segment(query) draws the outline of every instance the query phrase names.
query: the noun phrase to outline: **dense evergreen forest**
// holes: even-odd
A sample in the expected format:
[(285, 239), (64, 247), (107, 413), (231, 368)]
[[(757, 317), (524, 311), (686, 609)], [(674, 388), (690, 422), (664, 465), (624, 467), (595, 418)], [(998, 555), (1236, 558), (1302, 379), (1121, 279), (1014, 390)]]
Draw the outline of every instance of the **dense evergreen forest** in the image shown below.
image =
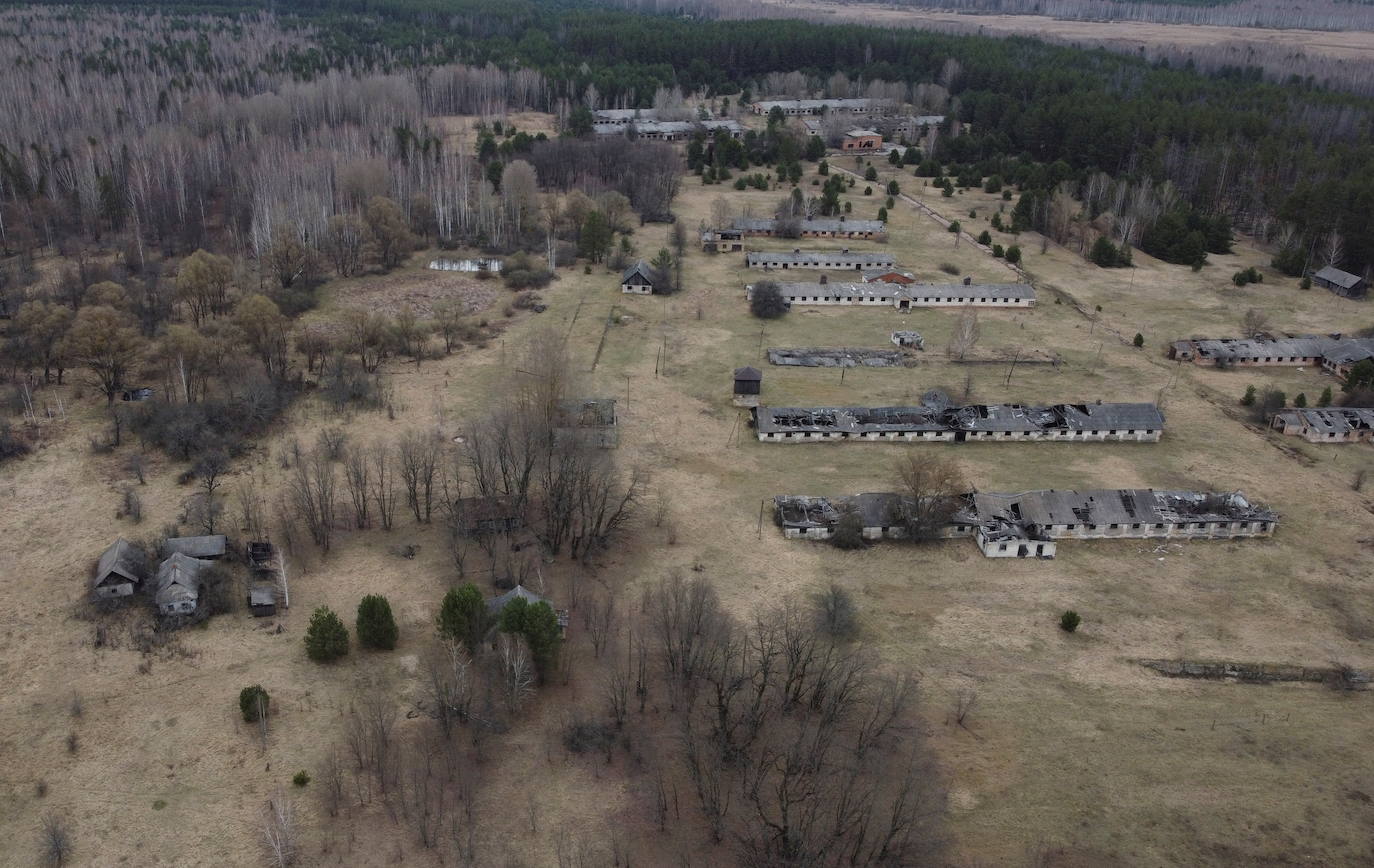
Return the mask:
[[(122, 39), (93, 40), (81, 49), (82, 68), (120, 77), (133, 64), (149, 63), (170, 77), (158, 100), (176, 99), (177, 88), (199, 78), (215, 82), (218, 89), (250, 97), (265, 83), (313, 80), (342, 71), (390, 74), (451, 64), (536, 71), (544, 78), (531, 107), (556, 110), (591, 99), (602, 105), (649, 105), (660, 88), (755, 97), (769, 74), (799, 70), (809, 92), (825, 92), (828, 78), (839, 72), (851, 82), (901, 83), (912, 94), (920, 84), (937, 82), (949, 91), (951, 111), (968, 132), (943, 138), (936, 156), (960, 174), (999, 174), (1052, 202), (1057, 189), (1082, 200), (1096, 184), (1098, 205), (1120, 212), (1143, 198), (1142, 222), (1120, 240), (1149, 247), (1150, 223), (1167, 213), (1184, 226), (1199, 226), (1219, 215), (1280, 245), (1279, 263), (1292, 272), (1320, 258), (1320, 251), (1339, 246), (1343, 267), (1362, 272), (1374, 259), (1374, 146), (1371, 141), (1374, 100), (1324, 89), (1310, 81), (1268, 82), (1258, 69), (1229, 69), (1213, 76), (1098, 50), (1086, 51), (1021, 38), (997, 39), (791, 21), (720, 21), (648, 15), (563, 0), (296, 0), (276, 6), (285, 26), (309, 29), (311, 39), (287, 40), (255, 60), (257, 70), (227, 70), (211, 50), (216, 36), (200, 18), (180, 42), (163, 38), (141, 47)], [(24, 149), (57, 143), (23, 140), (23, 129), (2, 136), (0, 196), (10, 199), (26, 194), (14, 170)], [(247, 19), (257, 4), (184, 0), (171, 9)], [(4, 37), (15, 43), (24, 38), (14, 17), (7, 20)], [(1169, 257), (1190, 262), (1191, 250)]]

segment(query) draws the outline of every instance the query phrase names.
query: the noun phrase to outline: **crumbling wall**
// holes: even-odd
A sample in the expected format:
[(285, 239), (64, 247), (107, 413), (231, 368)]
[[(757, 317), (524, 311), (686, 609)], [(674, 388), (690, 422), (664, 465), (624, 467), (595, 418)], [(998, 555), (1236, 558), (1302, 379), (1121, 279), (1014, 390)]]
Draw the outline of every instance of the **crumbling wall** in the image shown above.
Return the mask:
[(1370, 672), (1339, 665), (1327, 667), (1310, 667), (1292, 664), (1285, 664), (1173, 660), (1139, 660), (1140, 664), (1169, 677), (1192, 678), (1214, 680), (1231, 680), (1255, 683), (1301, 682), (1320, 683), (1339, 689), (1367, 689), (1374, 677)]
[(899, 350), (856, 348), (824, 348), (799, 347), (795, 348), (769, 348), (768, 357), (771, 364), (782, 366), (827, 367), (886, 367), (915, 366), (916, 362)]

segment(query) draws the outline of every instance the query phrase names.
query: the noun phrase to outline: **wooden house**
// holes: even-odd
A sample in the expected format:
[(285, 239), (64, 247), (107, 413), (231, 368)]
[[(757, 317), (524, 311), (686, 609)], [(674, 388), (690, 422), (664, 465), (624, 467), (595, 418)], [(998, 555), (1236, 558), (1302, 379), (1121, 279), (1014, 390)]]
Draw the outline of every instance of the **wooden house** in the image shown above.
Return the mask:
[(1368, 293), (1368, 281), (1361, 277), (1342, 270), (1333, 266), (1326, 266), (1311, 275), (1312, 283), (1343, 297), (1354, 298), (1362, 298)]
[(184, 615), (193, 613), (197, 609), (202, 583), (202, 573), (212, 565), (210, 561), (199, 560), (180, 553), (174, 553), (162, 562), (157, 573), (156, 605), (163, 615)]
[(248, 600), (249, 610), (253, 617), (270, 617), (275, 615), (277, 611), (277, 603), (275, 589), (269, 585), (255, 585), (249, 589)]
[(761, 371), (751, 366), (745, 366), (735, 369), (733, 377), (734, 381), (734, 395), (760, 395), (762, 375)]
[(118, 598), (132, 595), (142, 584), (146, 576), (146, 561), (142, 551), (121, 536), (102, 553), (93, 576), (91, 590), (93, 596), (99, 598)]
[(651, 295), (660, 290), (664, 285), (664, 277), (652, 266), (645, 261), (641, 259), (625, 271), (622, 276), (621, 287), (622, 293)]

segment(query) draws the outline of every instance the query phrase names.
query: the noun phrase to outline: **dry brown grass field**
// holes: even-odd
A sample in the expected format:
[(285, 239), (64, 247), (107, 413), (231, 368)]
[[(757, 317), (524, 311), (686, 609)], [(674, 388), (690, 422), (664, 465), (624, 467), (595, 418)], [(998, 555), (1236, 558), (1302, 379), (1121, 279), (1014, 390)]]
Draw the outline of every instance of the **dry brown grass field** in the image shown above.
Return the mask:
[[(398, 417), (362, 412), (340, 421), (309, 397), (233, 471), (280, 489), (279, 453), (335, 424), (360, 443), (419, 427), (454, 435), (511, 386), (512, 355), (539, 328), (563, 332), (588, 391), (620, 399), (620, 460), (652, 471), (651, 491), (668, 502), (663, 526), (644, 521), (631, 544), (605, 557), (596, 574), (634, 601), (637, 589), (674, 569), (697, 570), (739, 614), (834, 579), (860, 600), (863, 635), (888, 664), (920, 675), (921, 720), (948, 790), (950, 861), (966, 865), (1136, 865), (1368, 864), (1372, 858), (1374, 762), (1368, 749), (1373, 696), (1312, 686), (1256, 686), (1163, 679), (1132, 661), (1173, 657), (1374, 667), (1371, 494), (1351, 491), (1355, 471), (1374, 466), (1370, 446), (1316, 447), (1274, 436), (1236, 417), (1236, 400), (1248, 383), (1316, 395), (1331, 381), (1315, 371), (1214, 371), (1169, 363), (1161, 349), (1175, 336), (1235, 334), (1245, 308), (1266, 310), (1277, 328), (1337, 331), (1369, 325), (1370, 308), (1297, 287), (1245, 240), (1197, 273), (1137, 255), (1137, 269), (1105, 272), (1027, 232), (1019, 239), (1042, 301), (1033, 311), (982, 311), (982, 348), (1033, 348), (1061, 354), (1063, 367), (1017, 367), (953, 365), (943, 354), (955, 312), (800, 309), (767, 324), (748, 316), (742, 255), (688, 254), (685, 291), (673, 297), (624, 297), (604, 267), (566, 269), (543, 295), (550, 309), (504, 320), (499, 297), (485, 315), (506, 325), (500, 337), (421, 366), (391, 363)], [(159, 458), (143, 491), (147, 519), (138, 527), (115, 517), (127, 449), (96, 456), (87, 445), (104, 411), (92, 389), (63, 389), (67, 418), (43, 422), (43, 448), (0, 471), (0, 553), (8, 599), (0, 617), (0, 828), (5, 864), (30, 864), (41, 815), (53, 807), (70, 813), (80, 865), (215, 866), (259, 864), (261, 805), (300, 768), (317, 773), (360, 681), (380, 684), (402, 712), (398, 730), (406, 738), (429, 730), (414, 710), (437, 602), (454, 578), (437, 532), (400, 517), (396, 530), (343, 533), (326, 559), (299, 546), (291, 561), (292, 608), (273, 620), (221, 615), (147, 658), (115, 627), (111, 647), (94, 648), (95, 622), (78, 614), (91, 561), (115, 535), (144, 536), (177, 517), (190, 490), (175, 483), (179, 465)], [(968, 541), (917, 548), (882, 544), (857, 553), (784, 539), (758, 507), (775, 493), (851, 493), (891, 487), (891, 464), (906, 449), (950, 449), (979, 489), (1145, 486), (1239, 489), (1283, 513), (1273, 540), (1193, 543), (1064, 542), (1055, 561), (986, 561)], [(764, 403), (899, 404), (937, 386), (987, 401), (1153, 400), (1162, 395), (1169, 426), (1160, 444), (766, 445), (755, 442), (729, 398), (732, 367), (761, 365)], [(653, 838), (645, 802), (618, 766), (566, 755), (555, 736), (568, 707), (595, 704), (600, 684), (574, 615), (570, 683), (543, 690), (531, 713), (482, 761), (476, 811), (483, 864), (550, 865), (568, 832), (618, 840), (633, 855), (635, 837)], [(326, 818), (311, 787), (293, 794), (305, 828), (303, 865), (438, 864), (377, 805)], [(351, 621), (359, 597), (384, 592), (396, 608), (402, 639), (392, 654), (353, 653), (335, 666), (310, 664), (300, 643), (311, 609), (328, 604)], [(943, 262), (978, 280), (1008, 280), (1006, 267), (901, 202), (892, 210), (890, 251), (924, 279), (939, 279)], [(911, 370), (782, 370), (760, 363), (766, 346), (880, 346), (902, 325), (925, 333), (928, 349)], [(694, 230), (718, 196), (766, 214), (784, 192), (740, 192), (687, 178), (676, 208)], [(883, 176), (977, 233), (1002, 200), (973, 192), (945, 199), (881, 165)], [(268, 687), (277, 711), (264, 749), (237, 713), (237, 690), (255, 682)], [(694, 804), (684, 791), (677, 847), (693, 865), (731, 863), (733, 850), (704, 848), (692, 831)], [(397, 293), (436, 283), (424, 251), (384, 282)], [(542, 566), (551, 594), (566, 594), (573, 567), (561, 560)], [(649, 257), (667, 240), (663, 225), (636, 230), (636, 252)], [(1246, 264), (1261, 267), (1266, 282), (1237, 291), (1229, 275)], [(952, 722), (956, 694), (972, 689), (978, 701), (962, 728)], [(1096, 324), (1050, 294), (1047, 284), (1102, 312)], [(330, 285), (320, 317), (348, 302), (350, 286)], [(1069, 607), (1085, 617), (1077, 635), (1060, 632), (1056, 618)], [(855, 217), (873, 217), (882, 199), (853, 195)], [(421, 546), (413, 561), (389, 553), (404, 542)], [(366, 286), (368, 305), (386, 300)]]
[(1278, 51), (1291, 51), (1304, 56), (1325, 56), (1340, 60), (1367, 60), (1374, 56), (1374, 33), (1363, 31), (1334, 31), (1189, 24), (1171, 24), (1135, 21), (1077, 21), (1037, 15), (998, 15), (888, 6), (877, 3), (835, 3), (828, 0), (761, 0), (773, 15), (811, 17), (881, 26), (925, 27), (942, 25), (973, 29), (985, 34), (1047, 36), (1063, 41), (1108, 46), (1118, 50), (1134, 50), (1141, 47), (1174, 46), (1192, 50), (1227, 43), (1245, 43)]

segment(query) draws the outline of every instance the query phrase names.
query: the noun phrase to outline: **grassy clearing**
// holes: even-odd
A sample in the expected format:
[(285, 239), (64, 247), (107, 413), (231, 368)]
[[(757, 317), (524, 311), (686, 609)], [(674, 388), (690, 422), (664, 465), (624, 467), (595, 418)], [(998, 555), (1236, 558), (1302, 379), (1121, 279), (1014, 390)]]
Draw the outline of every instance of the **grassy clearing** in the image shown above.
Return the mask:
[[(889, 664), (921, 675), (925, 725), (949, 784), (955, 854), (966, 863), (1015, 864), (1036, 847), (1064, 848), (1069, 864), (1353, 864), (1369, 857), (1368, 694), (1338, 695), (1313, 686), (1258, 687), (1173, 681), (1145, 672), (1132, 659), (1175, 656), (1373, 666), (1368, 539), (1374, 538), (1374, 502), (1348, 488), (1355, 470), (1374, 464), (1366, 447), (1318, 447), (1280, 440), (1224, 414), (1250, 381), (1315, 395), (1330, 381), (1313, 371), (1224, 372), (1168, 363), (1162, 348), (1173, 336), (1234, 333), (1245, 306), (1267, 310), (1276, 327), (1339, 332), (1366, 324), (1365, 309), (1275, 275), (1249, 243), (1197, 273), (1137, 256), (1137, 270), (1105, 272), (1029, 234), (1020, 239), (1031, 274), (1104, 311), (1097, 324), (1047, 298), (1032, 312), (983, 311), (981, 348), (1042, 348), (1066, 359), (1063, 368), (984, 366), (952, 365), (943, 355), (954, 313), (800, 309), (766, 326), (746, 313), (742, 255), (688, 254), (685, 292), (670, 298), (623, 297), (605, 269), (566, 269), (546, 292), (547, 312), (503, 318), (503, 288), (483, 315), (508, 326), (500, 337), (422, 366), (392, 364), (398, 419), (367, 412), (341, 420), (306, 399), (236, 472), (280, 490), (279, 452), (333, 424), (361, 443), (428, 426), (453, 435), (509, 387), (515, 353), (535, 328), (565, 332), (587, 393), (621, 398), (621, 460), (645, 466), (667, 507), (664, 525), (643, 527), (636, 545), (608, 556), (599, 573), (633, 601), (638, 584), (674, 569), (697, 570), (740, 612), (833, 579), (854, 591), (864, 630)], [(396, 531), (346, 534), (325, 561), (302, 549), (293, 560), (293, 603), (279, 634), (244, 613), (215, 618), (139, 674), (142, 657), (126, 645), (95, 652), (92, 623), (72, 615), (90, 559), (117, 533), (142, 534), (177, 515), (188, 490), (175, 485), (176, 465), (159, 457), (142, 492), (149, 521), (137, 528), (113, 518), (125, 454), (93, 455), (86, 444), (103, 408), (69, 390), (70, 420), (50, 423), (44, 447), (0, 477), (0, 559), (37, 594), (14, 594), (0, 629), (0, 728), (15, 759), (2, 790), (5, 838), (28, 842), (48, 806), (71, 810), (79, 852), (106, 863), (256, 865), (256, 822), (264, 800), (299, 768), (316, 774), (358, 681), (381, 680), (402, 710), (414, 709), (435, 606), (453, 578), (437, 534), (402, 517)], [(964, 541), (919, 550), (885, 545), (854, 553), (782, 539), (758, 507), (776, 492), (851, 493), (891, 486), (890, 463), (906, 448), (953, 449), (972, 483), (984, 489), (1087, 486), (1191, 486), (1241, 489), (1284, 514), (1274, 540), (1158, 546), (1142, 542), (1068, 542), (1051, 562), (992, 562)], [(899, 327), (921, 330), (929, 348), (916, 369), (838, 371), (763, 367), (765, 403), (902, 403), (938, 386), (985, 401), (1153, 400), (1161, 394), (1170, 426), (1161, 444), (759, 445), (730, 401), (730, 372), (771, 345), (883, 346)], [(571, 703), (594, 703), (601, 685), (578, 638), (572, 683), (551, 689), (484, 767), (478, 814), (486, 843), (523, 864), (551, 864), (560, 829), (636, 829), (649, 810), (621, 771), (567, 760), (550, 739)], [(307, 663), (299, 639), (316, 604), (348, 614), (369, 591), (390, 597), (402, 635), (395, 653), (352, 655), (330, 668)], [(389, 865), (397, 853), (426, 858), (379, 810), (330, 823), (303, 790), (307, 864)], [(925, 279), (943, 279), (944, 261), (979, 280), (1005, 280), (1005, 267), (901, 203), (891, 212), (892, 252)], [(690, 228), (707, 220), (715, 196), (765, 214), (783, 194), (705, 186), (688, 177), (677, 209)], [(277, 715), (265, 754), (236, 711), (237, 690), (254, 682), (270, 690)], [(943, 201), (905, 174), (902, 187), (974, 229), (1001, 201), (977, 192)], [(72, 690), (84, 694), (83, 750), (72, 757), (63, 745)], [(430, 281), (420, 254), (376, 298)], [(644, 226), (633, 237), (641, 256), (666, 245), (666, 227)], [(1266, 283), (1235, 291), (1229, 274), (1250, 263), (1265, 270)], [(555, 598), (566, 591), (571, 567), (558, 560), (543, 572)], [(320, 318), (348, 304), (351, 283), (331, 284)], [(965, 728), (951, 722), (960, 691), (978, 693)], [(1066, 607), (1084, 615), (1078, 633), (1063, 634), (1056, 621)], [(116, 813), (109, 805), (157, 801), (167, 809)], [(853, 216), (873, 217), (882, 200), (858, 196)], [(421, 735), (424, 721), (402, 717), (402, 737)], [(421, 547), (413, 561), (389, 553), (406, 542)], [(524, 805), (529, 780), (538, 778), (535, 810)], [(38, 778), (52, 786), (44, 800), (32, 796)], [(1142, 351), (1128, 345), (1137, 330), (1148, 339)]]

